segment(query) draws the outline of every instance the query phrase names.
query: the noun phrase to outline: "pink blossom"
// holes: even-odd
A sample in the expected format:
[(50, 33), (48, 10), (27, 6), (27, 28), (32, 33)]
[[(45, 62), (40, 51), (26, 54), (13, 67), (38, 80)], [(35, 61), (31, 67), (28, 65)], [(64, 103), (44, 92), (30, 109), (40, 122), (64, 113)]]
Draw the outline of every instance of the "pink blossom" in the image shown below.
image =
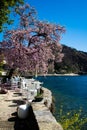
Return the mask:
[[(51, 59), (53, 62), (55, 59), (59, 62), (62, 60), (63, 56), (62, 51), (62, 47), (59, 43), (61, 32), (62, 34), (65, 30), (63, 26), (62, 28), (60, 25), (51, 24), (46, 22), (44, 22), (37, 20), (35, 15), (36, 13), (35, 9), (34, 9), (29, 5), (30, 6), (27, 5), (23, 6), (22, 8), (22, 6), (18, 8), (19, 13), (20, 17), (20, 28), (15, 30), (9, 30), (5, 32), (5, 39), (0, 46), (2, 48), (4, 56), (5, 56), (8, 64), (10, 68), (17, 68), (21, 71), (25, 71), (25, 70), (30, 72), (31, 70), (34, 74), (37, 68), (38, 72), (39, 73), (47, 73), (48, 69), (48, 61)], [(56, 51), (58, 52), (56, 56), (55, 54), (55, 50)], [(27, 8), (27, 12), (26, 10)]]

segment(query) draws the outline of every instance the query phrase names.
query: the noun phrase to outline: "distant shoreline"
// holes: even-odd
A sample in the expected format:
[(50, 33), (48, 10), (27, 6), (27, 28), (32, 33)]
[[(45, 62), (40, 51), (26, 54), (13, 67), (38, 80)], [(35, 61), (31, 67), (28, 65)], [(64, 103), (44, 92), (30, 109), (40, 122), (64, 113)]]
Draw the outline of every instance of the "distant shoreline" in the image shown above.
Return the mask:
[(25, 77), (29, 78), (27, 77), (32, 78), (37, 78), (39, 76), (45, 76), (43, 77), (48, 76), (76, 76), (87, 75), (87, 73), (76, 73), (78, 74), (74, 73), (69, 73), (61, 74), (57, 74), (53, 73), (55, 74), (39, 74), (35, 75), (23, 76)]
[(45, 75), (41, 74), (36, 75), (38, 76), (79, 76), (79, 74), (72, 73), (68, 73), (66, 74), (43, 74)]

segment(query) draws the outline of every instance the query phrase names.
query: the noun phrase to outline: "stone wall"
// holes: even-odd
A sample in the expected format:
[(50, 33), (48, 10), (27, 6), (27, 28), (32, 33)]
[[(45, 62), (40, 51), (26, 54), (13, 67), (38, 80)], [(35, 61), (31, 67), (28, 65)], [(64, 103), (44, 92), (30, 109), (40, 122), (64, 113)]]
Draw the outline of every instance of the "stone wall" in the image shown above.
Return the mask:
[(51, 91), (46, 88), (42, 87), (43, 93), (43, 100), (39, 102), (33, 102), (32, 105), (33, 111), (35, 115), (36, 119), (38, 123), (38, 125), (40, 130), (63, 130), (62, 126), (57, 122), (55, 118), (50, 111), (50, 110), (52, 103), (52, 95)]

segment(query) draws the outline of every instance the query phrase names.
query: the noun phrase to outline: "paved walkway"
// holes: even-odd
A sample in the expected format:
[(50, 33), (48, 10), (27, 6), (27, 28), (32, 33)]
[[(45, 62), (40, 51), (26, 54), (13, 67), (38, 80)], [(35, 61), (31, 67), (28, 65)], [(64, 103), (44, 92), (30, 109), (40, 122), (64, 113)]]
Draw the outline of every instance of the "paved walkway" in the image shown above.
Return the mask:
[[(18, 105), (22, 104), (26, 101), (22, 100), (25, 98), (21, 95), (20, 90), (19, 91), (9, 90), (7, 94), (0, 94), (0, 130), (63, 130), (61, 126), (60, 127), (60, 123), (59, 125), (56, 120), (53, 116), (49, 110), (43, 103), (43, 101), (41, 102), (34, 102), (32, 103), (32, 107), (29, 107), (29, 113), (28, 117), (24, 120), (25, 119), (19, 119), (17, 116), (17, 109)], [(48, 100), (48, 107), (51, 102), (50, 99), (51, 99), (51, 95), (49, 90), (45, 89), (44, 90), (44, 95), (43, 95), (46, 100)]]
[(19, 119), (17, 116), (17, 106), (21, 104), (23, 104), (23, 102), (21, 94), (17, 91), (9, 90), (7, 94), (0, 94), (0, 130), (39, 130), (38, 124), (37, 123), (33, 112), (32, 107), (30, 107), (29, 112), (29, 117), (28, 115), (27, 119), (23, 120), (25, 119)]
[(22, 97), (21, 97), (19, 92), (16, 92), (12, 90), (8, 90), (8, 93), (6, 94), (0, 94), (0, 120), (3, 121), (9, 120), (7, 119), (12, 117), (12, 113), (16, 112), (16, 111), (18, 104), (18, 103), (22, 103), (17, 101), (22, 101)]

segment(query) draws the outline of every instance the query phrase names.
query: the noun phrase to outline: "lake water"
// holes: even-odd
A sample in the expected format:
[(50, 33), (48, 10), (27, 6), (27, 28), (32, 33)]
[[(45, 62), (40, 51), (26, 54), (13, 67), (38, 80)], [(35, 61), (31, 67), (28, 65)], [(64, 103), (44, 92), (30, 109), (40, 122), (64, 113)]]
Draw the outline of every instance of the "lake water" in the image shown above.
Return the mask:
[(41, 76), (37, 78), (37, 79), (42, 82), (43, 82), (43, 86), (51, 90), (53, 95), (55, 98), (55, 103), (56, 109), (55, 114), (56, 118), (57, 118), (59, 110), (61, 105), (63, 105), (63, 109), (65, 113), (66, 112), (73, 110), (79, 110), (81, 107), (83, 110), (83, 114), (87, 115), (87, 77), (86, 75), (84, 76), (45, 76), (47, 77)]

